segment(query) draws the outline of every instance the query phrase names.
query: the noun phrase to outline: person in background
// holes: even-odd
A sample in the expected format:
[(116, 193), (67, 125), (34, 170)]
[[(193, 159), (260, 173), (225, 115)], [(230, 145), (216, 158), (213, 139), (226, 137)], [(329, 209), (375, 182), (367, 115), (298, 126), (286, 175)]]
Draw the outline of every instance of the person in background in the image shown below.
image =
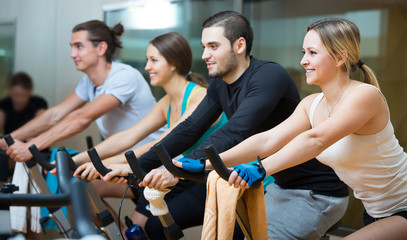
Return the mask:
[[(4, 135), (8, 134), (19, 128), (32, 119), (43, 113), (47, 108), (47, 103), (44, 98), (38, 96), (32, 95), (34, 85), (30, 76), (24, 72), (18, 72), (12, 76), (10, 84), (10, 95), (0, 101), (0, 132)], [(0, 188), (11, 174), (9, 167), (9, 159), (3, 156), (0, 156)]]

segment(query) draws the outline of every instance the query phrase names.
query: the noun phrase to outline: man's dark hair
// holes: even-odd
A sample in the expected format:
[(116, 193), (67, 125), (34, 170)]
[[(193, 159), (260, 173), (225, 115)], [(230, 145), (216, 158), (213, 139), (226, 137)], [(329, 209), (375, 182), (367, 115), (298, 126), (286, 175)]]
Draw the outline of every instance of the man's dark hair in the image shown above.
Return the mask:
[(74, 33), (80, 31), (88, 31), (88, 40), (92, 42), (93, 46), (96, 47), (99, 43), (103, 41), (107, 43), (108, 47), (105, 54), (106, 61), (110, 63), (112, 61), (116, 48), (122, 48), (121, 42), (118, 37), (121, 36), (124, 31), (123, 27), (120, 23), (116, 24), (113, 28), (109, 28), (104, 22), (97, 20), (93, 20), (79, 24), (73, 28), (72, 32)]
[(28, 90), (32, 90), (33, 88), (33, 83), (31, 78), (27, 73), (23, 72), (18, 72), (12, 76), (10, 84), (10, 87), (19, 86), (23, 88)]
[(246, 56), (249, 56), (250, 54), (253, 42), (253, 31), (248, 20), (241, 14), (237, 12), (233, 11), (222, 11), (212, 16), (205, 20), (202, 24), (203, 28), (212, 27), (224, 27), (224, 34), (226, 38), (230, 41), (231, 45), (239, 38), (242, 37), (246, 40)]

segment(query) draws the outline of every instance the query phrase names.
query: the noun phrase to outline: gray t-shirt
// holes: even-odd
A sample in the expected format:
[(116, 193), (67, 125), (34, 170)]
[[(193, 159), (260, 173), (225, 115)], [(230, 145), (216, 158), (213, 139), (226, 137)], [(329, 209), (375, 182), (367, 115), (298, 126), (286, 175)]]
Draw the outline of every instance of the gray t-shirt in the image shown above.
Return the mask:
[[(96, 123), (103, 138), (107, 138), (116, 133), (127, 129), (136, 124), (149, 113), (156, 103), (155, 99), (152, 94), (149, 86), (139, 71), (128, 65), (120, 63), (114, 62), (113, 61), (110, 73), (103, 84), (97, 87), (95, 85), (86, 74), (78, 84), (75, 90), (75, 92), (82, 100), (91, 102), (92, 101), (102, 94), (106, 94), (113, 95), (122, 103), (118, 106), (97, 119)], [(141, 145), (154, 140), (160, 136), (165, 129), (161, 129), (156, 132), (151, 134), (137, 145)]]

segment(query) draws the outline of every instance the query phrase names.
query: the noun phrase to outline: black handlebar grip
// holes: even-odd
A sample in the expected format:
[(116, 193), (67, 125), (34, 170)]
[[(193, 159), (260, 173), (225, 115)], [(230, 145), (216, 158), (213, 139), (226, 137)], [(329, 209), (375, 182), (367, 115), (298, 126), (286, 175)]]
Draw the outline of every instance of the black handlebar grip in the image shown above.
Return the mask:
[(206, 154), (214, 169), (218, 174), (220, 177), (227, 181), (229, 180), (229, 177), (232, 172), (225, 166), (217, 151), (213, 144), (210, 145), (204, 148), (205, 154)]
[(4, 136), (4, 138), (8, 146), (10, 146), (14, 144), (14, 141), (12, 137), (10, 136), (12, 135), (8, 135)]
[(104, 176), (112, 170), (107, 168), (103, 165), (103, 164), (95, 148), (92, 148), (87, 151), (87, 152), (94, 166), (99, 173), (103, 176)]
[(70, 194), (31, 194), (33, 193), (25, 194), (15, 193), (13, 194), (0, 194), (0, 205), (5, 206), (37, 206), (54, 207), (58, 207), (65, 206), (70, 204)]
[(68, 152), (66, 148), (63, 146), (61, 147), (60, 148), (59, 146), (58, 151), (63, 151), (67, 153), (69, 168), (72, 172), (77, 171), (75, 170), (79, 167), (78, 166), (73, 160), (71, 156)]
[(43, 156), (36, 146), (35, 143), (28, 148), (31, 153), (33, 156), (33, 160), (37, 163), (43, 168), (48, 171), (50, 171), (55, 168), (55, 165), (50, 163), (43, 158)]
[(172, 173), (173, 175), (178, 177), (187, 179), (198, 182), (206, 182), (206, 177), (204, 173), (200, 174), (192, 174), (185, 171), (177, 167), (172, 163), (172, 159), (167, 151), (163, 145), (159, 143), (156, 143), (153, 148), (161, 161), (168, 171)]
[(144, 178), (146, 174), (142, 168), (141, 167), (133, 151), (131, 150), (130, 150), (125, 153), (125, 156), (133, 172), (138, 179), (142, 181)]
[(91, 136), (87, 136), (86, 139), (87, 144), (87, 148), (89, 149), (94, 147), (93, 142), (93, 140)]

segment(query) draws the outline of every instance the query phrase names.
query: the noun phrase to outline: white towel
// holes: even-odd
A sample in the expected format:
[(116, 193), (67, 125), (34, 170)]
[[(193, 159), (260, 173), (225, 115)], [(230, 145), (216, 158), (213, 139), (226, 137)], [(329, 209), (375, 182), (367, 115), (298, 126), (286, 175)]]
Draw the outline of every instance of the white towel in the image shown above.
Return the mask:
[(161, 191), (147, 187), (146, 186), (143, 193), (147, 201), (148, 200), (150, 204), (150, 212), (151, 212), (153, 216), (161, 216), (166, 214), (170, 212), (169, 211), (166, 203), (164, 199), (165, 195), (171, 190), (167, 189)]
[[(28, 169), (25, 164), (20, 162), (16, 162), (12, 180), (12, 183), (19, 187), (19, 190), (14, 193), (28, 193), (28, 186), (30, 186), (30, 193), (37, 193), (36, 188), (39, 192), (37, 184), (33, 182), (34, 186), (31, 185), (29, 180), (28, 173)], [(10, 207), (11, 224), (12, 230), (25, 233), (27, 232), (27, 223), (26, 219), (27, 215), (27, 207)], [(30, 207), (31, 219), (31, 231), (36, 233), (40, 233), (41, 231), (40, 219), (41, 217), (40, 211), (40, 207)]]

